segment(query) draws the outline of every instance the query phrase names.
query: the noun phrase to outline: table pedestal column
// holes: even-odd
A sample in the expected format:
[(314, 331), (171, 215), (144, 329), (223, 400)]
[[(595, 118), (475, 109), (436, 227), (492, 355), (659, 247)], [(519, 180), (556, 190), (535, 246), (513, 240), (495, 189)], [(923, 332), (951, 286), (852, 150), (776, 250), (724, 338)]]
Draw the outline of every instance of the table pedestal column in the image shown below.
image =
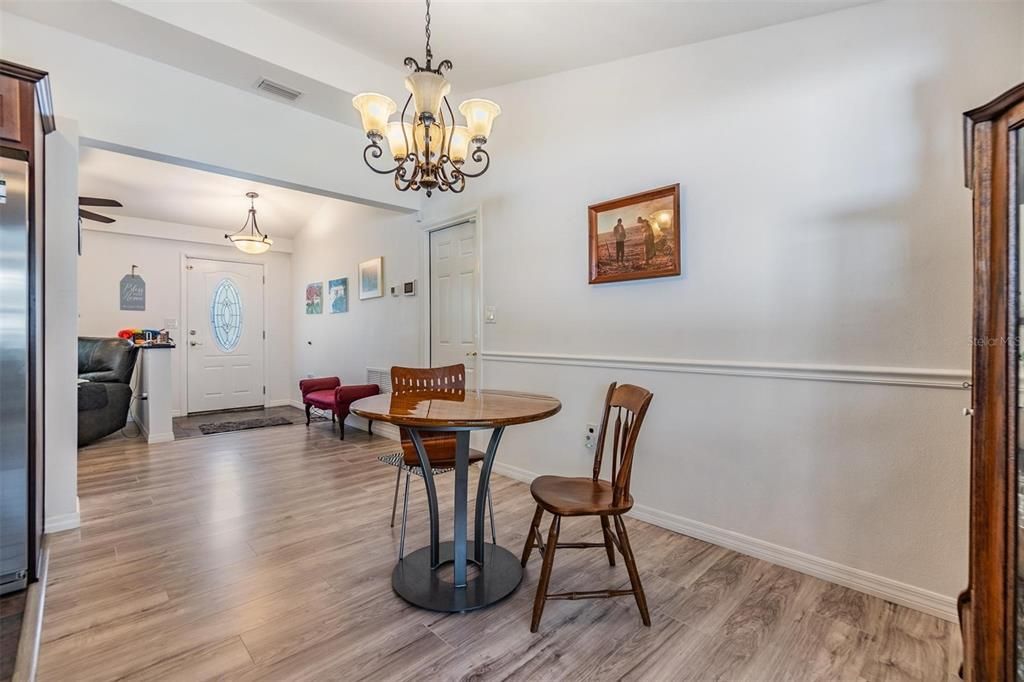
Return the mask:
[[(452, 542), (440, 542), (436, 490), (430, 465), (419, 432), (411, 427), (409, 431), (420, 460), (428, 501), (430, 516), (431, 544), (409, 554), (395, 566), (392, 578), (393, 590), (414, 606), (442, 612), (463, 612), (485, 607), (509, 596), (521, 583), (522, 573), (519, 558), (504, 548), (484, 542), (484, 518), (489, 478), (503, 428), (494, 429), (482, 464), (476, 504), (473, 542), (467, 541), (467, 512), (469, 453), (469, 430), (457, 430), (454, 505), (454, 530)], [(438, 569), (448, 563), (453, 563), (453, 576), (450, 582), (440, 577)], [(471, 561), (480, 571), (473, 579), (467, 579), (467, 566)]]

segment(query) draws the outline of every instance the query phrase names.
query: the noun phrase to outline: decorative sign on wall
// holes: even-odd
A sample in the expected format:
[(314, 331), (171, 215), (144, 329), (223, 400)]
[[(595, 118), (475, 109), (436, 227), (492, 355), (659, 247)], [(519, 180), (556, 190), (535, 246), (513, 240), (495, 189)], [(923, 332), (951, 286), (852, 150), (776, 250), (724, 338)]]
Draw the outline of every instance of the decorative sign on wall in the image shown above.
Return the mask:
[(146, 307), (146, 286), (145, 282), (141, 276), (135, 274), (136, 265), (132, 265), (132, 272), (124, 276), (120, 281), (120, 310), (131, 311), (145, 311)]

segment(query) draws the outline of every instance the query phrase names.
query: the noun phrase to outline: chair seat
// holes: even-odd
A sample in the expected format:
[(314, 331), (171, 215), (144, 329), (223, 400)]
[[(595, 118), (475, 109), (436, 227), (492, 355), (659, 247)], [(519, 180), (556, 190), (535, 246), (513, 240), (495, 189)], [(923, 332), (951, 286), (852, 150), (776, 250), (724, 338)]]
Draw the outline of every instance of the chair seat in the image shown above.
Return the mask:
[(304, 398), (304, 403), (312, 405), (321, 409), (329, 410), (333, 410), (335, 403), (335, 389), (326, 389), (311, 392), (306, 394)]
[(548, 512), (564, 516), (573, 516), (619, 514), (626, 512), (633, 506), (633, 499), (631, 495), (619, 504), (613, 504), (613, 489), (611, 483), (603, 480), (596, 481), (591, 478), (583, 478), (552, 476), (540, 476), (531, 483), (531, 493), (538, 504)]

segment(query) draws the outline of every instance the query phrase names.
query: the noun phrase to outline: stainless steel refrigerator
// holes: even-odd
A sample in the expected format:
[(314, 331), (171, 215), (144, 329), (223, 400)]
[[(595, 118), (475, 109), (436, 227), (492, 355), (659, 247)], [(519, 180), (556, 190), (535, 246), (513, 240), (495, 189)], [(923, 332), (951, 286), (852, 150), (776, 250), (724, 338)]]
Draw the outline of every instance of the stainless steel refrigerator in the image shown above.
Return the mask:
[(18, 151), (0, 147), (0, 594), (24, 588), (28, 579), (30, 522), (29, 503), (30, 438), (30, 360), (31, 324), (30, 309), (31, 245), (29, 237), (29, 164)]

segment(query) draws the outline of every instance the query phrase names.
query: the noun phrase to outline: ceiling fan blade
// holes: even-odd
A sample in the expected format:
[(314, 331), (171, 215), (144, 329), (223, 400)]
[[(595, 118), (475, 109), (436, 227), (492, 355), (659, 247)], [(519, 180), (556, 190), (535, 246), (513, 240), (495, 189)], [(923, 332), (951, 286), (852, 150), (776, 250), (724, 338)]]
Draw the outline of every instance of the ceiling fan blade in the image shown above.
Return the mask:
[(79, 197), (79, 206), (122, 207), (124, 206), (121, 203), (115, 200), (102, 198), (86, 197)]
[(83, 209), (79, 209), (79, 216), (82, 218), (108, 224), (115, 222), (115, 219), (89, 211)]

